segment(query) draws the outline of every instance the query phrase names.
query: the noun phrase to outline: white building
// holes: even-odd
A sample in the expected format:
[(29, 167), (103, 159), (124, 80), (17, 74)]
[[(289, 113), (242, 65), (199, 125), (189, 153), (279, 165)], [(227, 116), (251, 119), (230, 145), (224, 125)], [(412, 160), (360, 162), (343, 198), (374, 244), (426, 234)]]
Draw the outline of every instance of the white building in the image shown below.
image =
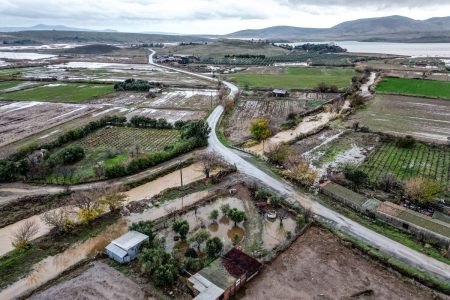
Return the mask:
[(129, 232), (115, 240), (112, 241), (105, 249), (107, 255), (111, 258), (115, 260), (120, 263), (124, 263), (129, 262), (135, 258), (139, 253), (140, 247), (144, 241), (148, 241), (149, 237), (146, 235), (136, 231), (129, 231)]

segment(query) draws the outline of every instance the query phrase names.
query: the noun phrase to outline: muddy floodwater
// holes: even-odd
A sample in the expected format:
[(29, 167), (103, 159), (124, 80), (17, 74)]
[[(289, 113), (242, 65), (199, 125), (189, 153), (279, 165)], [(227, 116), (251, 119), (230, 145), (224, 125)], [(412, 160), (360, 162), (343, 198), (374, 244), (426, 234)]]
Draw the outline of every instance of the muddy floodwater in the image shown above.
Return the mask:
[(57, 277), (64, 271), (85, 259), (94, 256), (98, 253), (103, 251), (107, 244), (123, 234), (127, 231), (127, 224), (125, 220), (121, 219), (115, 224), (110, 226), (101, 234), (95, 237), (89, 239), (84, 242), (74, 245), (65, 251), (57, 255), (48, 257), (34, 266), (33, 270), (30, 274), (16, 282), (0, 292), (0, 299), (12, 299), (28, 293), (45, 283)]

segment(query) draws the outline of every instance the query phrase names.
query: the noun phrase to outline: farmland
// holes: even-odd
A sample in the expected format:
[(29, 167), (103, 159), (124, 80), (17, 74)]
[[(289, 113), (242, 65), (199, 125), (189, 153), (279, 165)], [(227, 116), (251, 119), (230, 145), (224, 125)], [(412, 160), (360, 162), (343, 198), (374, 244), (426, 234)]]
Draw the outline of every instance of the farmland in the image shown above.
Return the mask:
[(241, 143), (250, 138), (249, 125), (254, 119), (261, 118), (270, 118), (272, 127), (274, 132), (278, 131), (280, 126), (286, 119), (290, 113), (300, 113), (315, 106), (318, 106), (333, 98), (336, 94), (304, 93), (293, 93), (289, 98), (281, 99), (271, 98), (266, 95), (262, 95), (258, 94), (244, 97), (237, 103), (236, 107), (231, 114), (226, 120), (225, 131), (226, 136), (234, 143)]
[[(420, 286), (377, 264), (344, 245), (339, 239), (326, 230), (316, 227), (312, 227), (292, 244), (290, 248), (281, 254), (246, 286), (241, 299), (355, 299), (433, 299), (436, 295), (430, 289)], [(364, 297), (352, 296), (365, 291)]]
[(450, 82), (431, 80), (410, 79), (404, 78), (384, 78), (382, 82), (377, 86), (376, 90), (378, 93), (391, 94), (400, 94), (414, 96), (432, 97), (446, 99), (450, 99)]
[(59, 84), (47, 84), (47, 85), (4, 94), (0, 95), (0, 100), (27, 101), (36, 101), (68, 103), (75, 103), (84, 102), (96, 97), (104, 96), (113, 92), (113, 86), (111, 85), (86, 84), (70, 83), (63, 83)]
[(313, 89), (317, 87), (319, 83), (323, 82), (330, 85), (335, 85), (341, 89), (350, 85), (352, 76), (357, 75), (353, 69), (335, 68), (308, 68), (286, 67), (284, 73), (275, 75), (271, 74), (261, 74), (243, 73), (228, 75), (229, 79), (235, 82), (240, 86), (248, 86), (252, 88), (274, 88), (297, 89)]
[(450, 123), (448, 117), (450, 113), (450, 100), (432, 99), (395, 95), (376, 95), (364, 108), (359, 110), (349, 118), (349, 123), (358, 122), (362, 125), (368, 126), (372, 130), (398, 135), (411, 135), (421, 140), (438, 143), (446, 143), (448, 135), (450, 137)]
[[(130, 151), (133, 146), (137, 147), (139, 153), (149, 153), (164, 150), (167, 146), (172, 145), (179, 138), (179, 132), (175, 130), (145, 129), (126, 127), (106, 127), (85, 137), (78, 141), (72, 143), (55, 152), (56, 153), (72, 145), (79, 145), (85, 150), (85, 158), (73, 166), (75, 170), (72, 179), (78, 182), (94, 179), (95, 177), (93, 165), (102, 161), (107, 166), (128, 162), (130, 158)], [(47, 179), (51, 182), (58, 182), (62, 179), (57, 175), (53, 174)]]
[(360, 167), (363, 171), (367, 172), (371, 181), (376, 181), (378, 177), (381, 173), (388, 172), (395, 174), (400, 180), (418, 176), (429, 177), (441, 183), (444, 187), (449, 185), (450, 179), (449, 175), (450, 167), (450, 149), (443, 147), (431, 147), (421, 143), (416, 143), (412, 149), (400, 148), (393, 142), (383, 144), (372, 153), (368, 157)]

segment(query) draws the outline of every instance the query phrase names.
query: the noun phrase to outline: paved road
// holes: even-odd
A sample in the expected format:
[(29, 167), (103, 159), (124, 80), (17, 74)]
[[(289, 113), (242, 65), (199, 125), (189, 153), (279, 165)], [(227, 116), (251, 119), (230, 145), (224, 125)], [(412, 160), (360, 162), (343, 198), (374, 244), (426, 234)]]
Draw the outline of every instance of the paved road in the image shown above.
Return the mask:
[[(379, 249), (385, 253), (395, 257), (400, 260), (414, 266), (419, 269), (434, 275), (450, 283), (450, 266), (446, 264), (416, 251), (375, 232), (310, 199), (307, 195), (299, 193), (290, 184), (279, 180), (269, 175), (251, 163), (245, 160), (239, 155), (221, 143), (218, 138), (215, 130), (219, 120), (224, 110), (223, 106), (218, 106), (211, 114), (208, 119), (208, 123), (212, 130), (209, 139), (209, 148), (222, 156), (231, 164), (235, 164), (240, 172), (256, 179), (287, 197), (291, 201), (297, 201), (304, 207), (311, 208), (312, 212), (320, 219), (325, 220), (336, 228), (353, 236)], [(217, 79), (202, 75), (170, 67), (163, 66), (153, 63), (154, 50), (149, 58), (149, 63), (160, 67), (180, 72), (191, 76), (195, 76), (209, 80), (217, 81)], [(231, 83), (227, 82), (222, 82), (231, 90), (230, 97), (234, 97), (238, 91), (237, 87)]]

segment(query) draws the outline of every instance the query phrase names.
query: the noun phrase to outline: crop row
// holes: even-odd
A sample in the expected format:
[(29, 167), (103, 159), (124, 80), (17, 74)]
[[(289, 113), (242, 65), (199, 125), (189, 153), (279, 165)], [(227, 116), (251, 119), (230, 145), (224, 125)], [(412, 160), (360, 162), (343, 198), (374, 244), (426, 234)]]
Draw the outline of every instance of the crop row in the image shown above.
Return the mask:
[(155, 129), (146, 129), (123, 127), (115, 127), (111, 128), (106, 128), (98, 132), (92, 134), (77, 142), (87, 150), (94, 150), (101, 147), (110, 148), (114, 148), (121, 151), (127, 151), (131, 145), (138, 145), (143, 150), (148, 152), (161, 150), (165, 147), (172, 144), (179, 137), (179, 133), (177, 130)]
[(422, 176), (434, 179), (440, 182), (447, 187), (449, 181), (450, 161), (450, 150), (443, 147), (432, 147), (424, 144), (418, 143), (412, 148), (400, 148), (393, 142), (383, 144), (367, 157), (360, 167), (363, 170), (368, 174), (371, 181), (375, 182), (381, 173), (389, 172), (395, 174), (398, 178), (402, 180), (413, 177)]

